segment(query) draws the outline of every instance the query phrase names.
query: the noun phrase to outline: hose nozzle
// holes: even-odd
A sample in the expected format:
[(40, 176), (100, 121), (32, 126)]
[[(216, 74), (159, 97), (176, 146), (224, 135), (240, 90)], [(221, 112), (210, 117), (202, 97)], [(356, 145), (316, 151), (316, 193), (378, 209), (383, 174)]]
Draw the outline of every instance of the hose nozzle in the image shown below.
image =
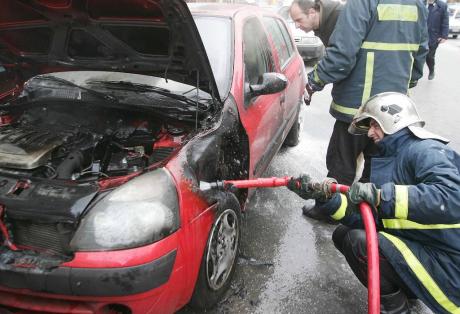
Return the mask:
[(225, 189), (224, 183), (223, 181), (219, 181), (211, 182), (200, 181), (199, 185), (199, 189), (204, 192), (206, 192), (214, 189), (223, 190)]

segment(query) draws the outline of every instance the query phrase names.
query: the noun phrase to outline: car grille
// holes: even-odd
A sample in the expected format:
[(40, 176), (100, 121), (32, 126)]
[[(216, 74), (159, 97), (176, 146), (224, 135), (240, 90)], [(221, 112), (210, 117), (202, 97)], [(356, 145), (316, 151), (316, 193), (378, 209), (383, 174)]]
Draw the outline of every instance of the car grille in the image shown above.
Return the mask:
[(10, 222), (13, 241), (17, 245), (25, 248), (34, 250), (45, 253), (53, 254), (66, 255), (70, 253), (69, 245), (72, 233), (70, 229), (63, 224), (43, 224), (20, 220), (14, 220)]

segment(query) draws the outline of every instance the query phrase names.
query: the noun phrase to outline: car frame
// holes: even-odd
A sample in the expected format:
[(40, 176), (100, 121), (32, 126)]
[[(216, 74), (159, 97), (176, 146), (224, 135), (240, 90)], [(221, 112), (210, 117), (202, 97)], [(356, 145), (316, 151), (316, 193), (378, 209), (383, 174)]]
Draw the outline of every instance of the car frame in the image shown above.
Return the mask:
[[(282, 145), (293, 146), (299, 142), (305, 78), (304, 66), (284, 22), (278, 15), (261, 11), (251, 6), (207, 4), (191, 5), (191, 13), (182, 0), (158, 1), (119, 1), (116, 8), (107, 8), (108, 1), (85, 0), (85, 7), (77, 1), (31, 1), (7, 0), (6, 13), (0, 21), (0, 60), (18, 83), (1, 93), (4, 111), (0, 115), (0, 131), (22, 125), (15, 110), (47, 115), (52, 110), (69, 115), (58, 107), (62, 101), (57, 91), (66, 90), (67, 102), (88, 99), (89, 105), (97, 100), (108, 109), (107, 116), (119, 111), (129, 121), (144, 115), (144, 109), (131, 110), (114, 100), (116, 95), (153, 93), (156, 100), (169, 104), (179, 102), (191, 110), (196, 106), (196, 114), (174, 121), (170, 116), (154, 139), (153, 151), (169, 148), (167, 155), (153, 160), (144, 168), (133, 167), (119, 176), (100, 176), (93, 161), (90, 169), (97, 174), (85, 174), (72, 169), (64, 179), (31, 176), (26, 179), (21, 176), (42, 162), (42, 158), (13, 160), (10, 154), (1, 154), (0, 219), (2, 244), (0, 248), (0, 305), (10, 310), (63, 313), (173, 313), (188, 303), (198, 308), (207, 309), (215, 305), (229, 286), (233, 275), (240, 241), (241, 216), (254, 190), (199, 192), (199, 182), (260, 177)], [(106, 32), (112, 26), (141, 25), (153, 15), (155, 20), (146, 24), (173, 32), (176, 41), (167, 45), (176, 52), (166, 57), (132, 53), (130, 48), (120, 44)], [(15, 49), (10, 35), (38, 26), (42, 28), (59, 25), (71, 28), (57, 33), (65, 37), (65, 54), (54, 54), (52, 58)], [(229, 80), (222, 85), (214, 78), (218, 71), (212, 57), (212, 41), (199, 39), (207, 34), (192, 21), (192, 14), (195, 19), (220, 19), (230, 26)], [(98, 46), (94, 53), (108, 55), (95, 61), (68, 55), (73, 28), (86, 31), (88, 24), (96, 38), (104, 38), (105, 47)], [(96, 12), (123, 15), (137, 13), (142, 15), (135, 21), (115, 20), (103, 15), (98, 20)], [(64, 245), (72, 251), (65, 256), (54, 253), (62, 242), (60, 230), (70, 240)], [(150, 70), (159, 73), (154, 90), (148, 88)], [(43, 105), (46, 110), (35, 110), (34, 103), (55, 100)], [(114, 47), (130, 53), (130, 58), (122, 58)], [(75, 47), (88, 48), (81, 44), (83, 36), (79, 32)], [(26, 170), (8, 171), (10, 165), (21, 165)], [(165, 89), (183, 91), (182, 96), (172, 95)], [(69, 164), (79, 156), (69, 155), (63, 159)], [(15, 16), (34, 18), (29, 21), (14, 21)], [(90, 176), (83, 183), (76, 174)], [(73, 112), (77, 117), (86, 114), (77, 109)], [(97, 8), (88, 14), (80, 8)], [(44, 225), (55, 228), (47, 234)], [(48, 20), (36, 21), (44, 13)], [(62, 42), (52, 41), (54, 49)], [(0, 143), (8, 143), (3, 134)], [(25, 13), (18, 13), (17, 7), (23, 8)], [(183, 96), (193, 94), (193, 101)], [(49, 247), (45, 240), (55, 241)], [(131, 149), (132, 156), (140, 151)], [(21, 232), (31, 232), (27, 238)], [(34, 67), (26, 66), (33, 60)]]

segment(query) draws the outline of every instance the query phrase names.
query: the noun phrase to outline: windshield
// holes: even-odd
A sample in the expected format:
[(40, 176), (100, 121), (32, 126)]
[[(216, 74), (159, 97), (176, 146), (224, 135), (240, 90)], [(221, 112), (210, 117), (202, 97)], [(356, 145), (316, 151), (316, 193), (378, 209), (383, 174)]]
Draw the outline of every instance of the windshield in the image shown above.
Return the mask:
[(204, 45), (216, 82), (220, 95), (223, 99), (228, 94), (232, 78), (232, 69), (231, 65), (233, 64), (231, 49), (232, 45), (231, 20), (228, 18), (193, 16)]

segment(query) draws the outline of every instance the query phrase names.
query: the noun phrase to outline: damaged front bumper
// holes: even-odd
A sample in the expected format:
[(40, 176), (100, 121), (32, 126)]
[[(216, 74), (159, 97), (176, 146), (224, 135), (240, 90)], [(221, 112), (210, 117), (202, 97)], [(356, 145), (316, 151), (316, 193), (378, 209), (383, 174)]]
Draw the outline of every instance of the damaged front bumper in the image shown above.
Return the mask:
[[(37, 258), (27, 257), (24, 253), (14, 252), (1, 255), (9, 257), (0, 260), (0, 309), (4, 306), (10, 309), (59, 313), (105, 313), (113, 308), (122, 309), (121, 313), (142, 313), (153, 310), (163, 311), (162, 304), (152, 304), (151, 300), (161, 300), (163, 295), (170, 289), (168, 282), (174, 273), (173, 269), (176, 261), (177, 249), (174, 244), (176, 240), (176, 234), (172, 236), (148, 246), (128, 250), (107, 252), (82, 252), (76, 253), (72, 261), (63, 263), (56, 267), (49, 268), (53, 262), (33, 261)], [(30, 264), (25, 263), (29, 258)]]

